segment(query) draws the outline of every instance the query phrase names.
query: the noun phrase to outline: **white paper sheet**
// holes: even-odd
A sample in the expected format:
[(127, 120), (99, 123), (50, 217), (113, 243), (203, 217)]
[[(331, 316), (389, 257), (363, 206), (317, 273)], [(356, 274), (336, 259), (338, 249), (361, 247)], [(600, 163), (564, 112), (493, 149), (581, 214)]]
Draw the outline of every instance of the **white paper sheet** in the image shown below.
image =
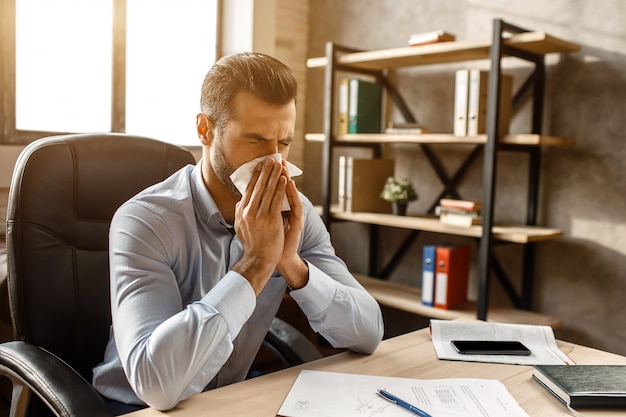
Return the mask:
[[(473, 322), (438, 320), (430, 320), (432, 340), (435, 350), (439, 359), (480, 362), (500, 363), (526, 365), (551, 364), (575, 364), (572, 360), (558, 348), (552, 328), (547, 326), (483, 322), (479, 321)], [(527, 356), (492, 355), (470, 355), (458, 353), (451, 344), (451, 340), (518, 340), (531, 350), (531, 355)]]
[(290, 417), (407, 417), (415, 414), (380, 397), (377, 393), (377, 389), (383, 389), (436, 417), (528, 417), (527, 413), (523, 410), (500, 381), (485, 379), (446, 379), (426, 380), (302, 370), (279, 410), (278, 416)]
[[(279, 152), (274, 154), (267, 155), (257, 158), (242, 165), (229, 177), (241, 194), (244, 193), (253, 175), (254, 169), (259, 162), (263, 161), (268, 157), (273, 157), (279, 164), (282, 160), (282, 156)], [(302, 170), (293, 164), (287, 161), (287, 169), (289, 176), (293, 178), (302, 174)], [(290, 207), (286, 195), (282, 207), (282, 211), (289, 211)]]

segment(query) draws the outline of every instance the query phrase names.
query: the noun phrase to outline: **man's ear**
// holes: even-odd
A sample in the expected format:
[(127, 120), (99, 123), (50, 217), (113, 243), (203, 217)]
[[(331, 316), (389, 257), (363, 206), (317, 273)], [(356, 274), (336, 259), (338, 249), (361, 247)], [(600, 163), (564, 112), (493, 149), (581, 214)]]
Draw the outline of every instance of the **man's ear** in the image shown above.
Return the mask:
[(200, 141), (203, 146), (210, 146), (214, 138), (215, 132), (215, 128), (214, 124), (208, 116), (203, 113), (199, 113), (196, 118), (196, 123), (197, 133), (199, 137)]

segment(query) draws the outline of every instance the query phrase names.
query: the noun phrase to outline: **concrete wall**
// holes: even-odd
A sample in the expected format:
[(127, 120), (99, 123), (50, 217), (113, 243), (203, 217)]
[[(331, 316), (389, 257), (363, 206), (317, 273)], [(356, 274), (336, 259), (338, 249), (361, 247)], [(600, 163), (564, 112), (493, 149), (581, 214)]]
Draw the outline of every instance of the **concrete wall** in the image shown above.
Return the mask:
[[(626, 28), (621, 24), (626, 16), (626, 5), (620, 0), (588, 2), (584, 0), (545, 1), (413, 0), (276, 0), (276, 56), (293, 67), (300, 84), (297, 142), (292, 149), (291, 161), (305, 168), (301, 188), (316, 203), (320, 203), (320, 145), (302, 142), (303, 132), (321, 132), (322, 71), (305, 69), (305, 58), (323, 55), (325, 42), (330, 41), (365, 49), (391, 48), (406, 45), (409, 34), (441, 28), (454, 32), (459, 40), (491, 39), (491, 19), (501, 17), (513, 23), (580, 43), (583, 51), (572, 55), (550, 57), (544, 118), (544, 133), (574, 138), (577, 145), (571, 148), (545, 148), (543, 153), (539, 224), (562, 228), (566, 234), (562, 239), (538, 244), (534, 309), (563, 318), (565, 325), (556, 335), (562, 338), (626, 355), (626, 329), (620, 324), (626, 291), (626, 209), (625, 121), (626, 73)], [(450, 131), (454, 72), (462, 64), (400, 70), (395, 76), (418, 119), (433, 131)], [(518, 155), (501, 154), (498, 183), (497, 220), (519, 222), (524, 218), (525, 158)], [(387, 146), (384, 154), (397, 160), (397, 174), (411, 177), (421, 198), (410, 206), (410, 213), (424, 213), (440, 189), (440, 184), (415, 146)], [(367, 228), (362, 225), (333, 226), (332, 236), (338, 252), (355, 272), (367, 272)], [(459, 241), (442, 235), (423, 233), (411, 248), (411, 253), (390, 279), (419, 287), (421, 266), (420, 253), (422, 244)], [(466, 198), (481, 198), (481, 160), (477, 162), (458, 189)], [(519, 269), (520, 246), (508, 245), (496, 250), (505, 267), (515, 278)], [(381, 234), (382, 247), (381, 262), (385, 262), (407, 231), (386, 229)], [(436, 149), (449, 172), (453, 171), (467, 150), (441, 147)], [(9, 172), (14, 151), (0, 145), (0, 176)], [(524, 131), (529, 116), (526, 109), (513, 120), (512, 131)], [(506, 64), (518, 83), (528, 69), (514, 62)], [(0, 215), (3, 225), (7, 188), (0, 183)], [(502, 303), (508, 303), (497, 283), (492, 287), (493, 298)]]
[[(308, 73), (306, 69), (307, 47), (309, 32), (309, 2), (305, 0), (276, 0), (276, 39), (275, 56), (291, 68), (298, 82), (298, 90), (297, 115), (295, 135), (296, 140), (291, 146), (289, 160), (298, 166), (303, 167), (304, 163), (305, 148), (303, 138), (305, 130), (305, 120), (307, 97), (307, 77)], [(296, 182), (300, 186), (301, 178), (295, 178)]]
[[(331, 41), (361, 49), (375, 49), (405, 46), (410, 34), (437, 29), (446, 29), (456, 34), (458, 40), (487, 40), (491, 39), (492, 19), (499, 17), (523, 27), (548, 33), (581, 44), (581, 52), (565, 56), (549, 56), (543, 133), (576, 139), (576, 146), (569, 148), (543, 148), (539, 224), (563, 229), (565, 237), (537, 245), (533, 310), (561, 317), (565, 326), (556, 333), (558, 337), (626, 355), (626, 330), (622, 324), (626, 283), (626, 182), (625, 145), (626, 120), (623, 116), (626, 104), (626, 28), (622, 23), (626, 17), (626, 4), (618, 0), (591, 2), (580, 0), (549, 2), (539, 0), (507, 1), (467, 0), (316, 0), (310, 11), (309, 57), (324, 55), (324, 42)], [(454, 71), (460, 67), (481, 66), (479, 62), (398, 70), (393, 76), (420, 122), (434, 132), (451, 132), (452, 118)], [(497, 183), (496, 220), (502, 222), (522, 222), (525, 216), (526, 156), (504, 152), (499, 159), (499, 174)], [(409, 207), (410, 213), (423, 214), (442, 188), (420, 150), (414, 145), (385, 146), (384, 156), (396, 158), (396, 173), (411, 178), (421, 197)], [(338, 252), (355, 272), (367, 272), (367, 226), (343, 224), (333, 225), (332, 236)], [(391, 276), (390, 280), (420, 286), (421, 246), (426, 243), (456, 242), (460, 239), (422, 232), (401, 265)], [(321, 132), (323, 70), (311, 69), (308, 76), (307, 132)], [(315, 202), (320, 203), (320, 144), (307, 143), (304, 190)], [(519, 279), (521, 245), (506, 245), (496, 249), (496, 254), (515, 281)], [(482, 163), (479, 159), (459, 186), (461, 196), (481, 199)], [(408, 232), (383, 228), (381, 262), (385, 262)], [(461, 147), (439, 147), (434, 150), (443, 158), (446, 169), (452, 174), (468, 150)], [(513, 120), (511, 131), (528, 132), (529, 106), (525, 105)], [(506, 62), (505, 70), (513, 74), (517, 87), (529, 70), (521, 61)], [(492, 298), (503, 305), (508, 303), (498, 283), (493, 280)]]

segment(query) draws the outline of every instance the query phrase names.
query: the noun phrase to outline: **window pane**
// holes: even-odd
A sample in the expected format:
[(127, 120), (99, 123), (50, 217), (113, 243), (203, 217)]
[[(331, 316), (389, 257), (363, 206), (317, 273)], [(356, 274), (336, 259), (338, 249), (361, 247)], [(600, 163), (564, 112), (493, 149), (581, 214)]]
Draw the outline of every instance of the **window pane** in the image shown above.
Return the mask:
[(16, 125), (18, 129), (71, 132), (108, 131), (111, 125), (112, 21), (112, 0), (16, 0)]
[(217, 0), (127, 0), (127, 15), (126, 131), (184, 145), (199, 145), (195, 127), (195, 116), (199, 112), (200, 90), (204, 76), (215, 59), (217, 12)]

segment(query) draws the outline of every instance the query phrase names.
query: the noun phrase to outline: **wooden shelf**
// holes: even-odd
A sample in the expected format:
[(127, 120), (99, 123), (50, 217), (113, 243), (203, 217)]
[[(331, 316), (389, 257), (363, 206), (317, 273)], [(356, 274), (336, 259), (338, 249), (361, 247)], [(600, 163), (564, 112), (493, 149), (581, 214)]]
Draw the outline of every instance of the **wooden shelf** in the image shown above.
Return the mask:
[[(476, 225), (469, 227), (454, 226), (442, 223), (435, 217), (400, 216), (389, 214), (358, 212), (347, 212), (331, 209), (331, 214), (333, 219), (407, 229), (479, 238), (482, 236), (482, 226)], [(554, 239), (560, 237), (563, 233), (560, 229), (521, 225), (493, 225), (492, 232), (494, 239), (509, 242), (523, 244)]]
[[(387, 134), (352, 134), (340, 135), (335, 138), (336, 142), (354, 145), (355, 144), (411, 143), (416, 144), (443, 144), (468, 145), (485, 144), (487, 140), (487, 136), (483, 134), (475, 136), (456, 136), (452, 134), (403, 134), (399, 133)], [(525, 146), (560, 146), (564, 147), (574, 145), (575, 141), (572, 139), (546, 135), (532, 134), (510, 134), (501, 138), (500, 143)], [(326, 139), (324, 133), (309, 133), (305, 135), (305, 139), (309, 141), (323, 142)]]
[[(443, 194), (455, 196), (458, 177), (465, 176), (467, 167), (478, 157), (484, 156), (483, 179), (484, 213), (487, 219), (494, 219), (493, 203), (496, 193), (497, 159), (499, 152), (526, 152), (528, 156), (527, 172), (528, 184), (526, 207), (530, 218), (536, 218), (536, 203), (538, 196), (541, 147), (564, 147), (574, 145), (574, 140), (541, 134), (543, 100), (545, 89), (546, 61), (542, 56), (554, 53), (564, 54), (579, 51), (580, 45), (551, 36), (544, 32), (527, 32), (522, 28), (501, 19), (494, 19), (492, 40), (447, 42), (369, 51), (359, 51), (327, 42), (326, 56), (308, 59), (308, 68), (326, 68), (324, 80), (324, 132), (305, 134), (305, 140), (324, 143), (323, 159), (330, 172), (323, 179), (324, 206), (328, 208), (332, 191), (332, 160), (335, 147), (372, 147), (383, 144), (420, 144), (421, 151), (444, 185)], [(532, 92), (532, 117), (529, 130), (536, 133), (498, 135), (456, 136), (450, 133), (385, 133), (336, 135), (338, 111), (333, 104), (338, 94), (337, 77), (342, 73), (361, 73), (375, 75), (386, 88), (390, 99), (408, 122), (415, 119), (398, 89), (388, 77), (387, 70), (438, 64), (458, 64), (467, 61), (483, 60), (489, 62), (491, 70), (490, 83), (500, 83), (502, 79), (501, 66), (503, 60), (512, 58), (525, 62), (536, 70), (522, 83), (517, 95), (522, 96)], [(563, 235), (560, 229), (524, 225), (496, 224), (489, 229), (481, 226), (462, 227), (442, 224), (436, 216), (404, 216), (359, 212), (343, 212), (330, 207), (328, 212), (322, 213), (325, 223), (344, 221), (444, 234), (470, 237), (478, 240), (480, 250), (478, 275), (481, 282), (489, 283), (491, 271), (496, 263), (490, 258), (493, 241), (526, 244), (554, 239)], [(531, 305), (534, 255), (535, 245), (528, 245), (522, 257), (521, 288), (519, 295), (505, 272), (500, 269), (495, 271), (500, 279), (509, 285), (512, 305), (527, 307)], [(465, 147), (469, 155), (451, 178), (445, 173), (440, 152), (432, 152), (437, 145), (444, 145), (442, 151), (447, 151), (446, 146)], [(489, 308), (487, 286), (481, 286), (477, 305), (468, 306), (465, 316), (485, 318)], [(418, 305), (423, 314), (434, 317), (451, 318), (463, 317), (458, 311), (451, 313), (422, 306), (420, 297), (411, 297), (411, 306)], [(495, 130), (494, 118), (499, 117), (499, 111), (494, 104), (497, 92), (492, 91), (488, 98), (489, 106), (489, 127)], [(403, 246), (394, 256), (394, 261), (388, 268), (395, 268), (396, 260), (406, 253)], [(378, 250), (378, 241), (370, 234), (370, 251)], [(375, 296), (380, 300), (387, 299), (390, 288)], [(517, 322), (520, 317), (508, 310), (504, 316), (514, 317)], [(396, 292), (407, 295), (407, 288), (395, 288)], [(396, 301), (386, 300), (388, 304), (398, 303), (398, 297), (391, 297)], [(407, 241), (412, 241), (418, 234), (412, 233)]]
[[(379, 70), (410, 66), (450, 63), (455, 62), (488, 59), (491, 46), (491, 41), (478, 42), (474, 41), (459, 41), (457, 42), (447, 42), (411, 47), (412, 46), (380, 50), (350, 53), (345, 54), (338, 57), (338, 63), (357, 68)], [(550, 53), (568, 53), (580, 50), (580, 45), (559, 39), (542, 32), (527, 32), (514, 35), (505, 40), (505, 44), (527, 52), (542, 55)], [(326, 57), (318, 57), (307, 60), (307, 68), (318, 68), (326, 66), (328, 61)]]
[[(454, 310), (448, 310), (426, 306), (421, 303), (421, 290), (418, 288), (357, 274), (354, 274), (357, 279), (380, 304), (426, 317), (449, 320), (458, 319), (476, 319), (476, 303), (469, 302)], [(510, 323), (542, 325), (547, 325), (556, 329), (562, 325), (561, 320), (555, 317), (534, 312), (497, 306), (490, 306), (487, 321)]]

